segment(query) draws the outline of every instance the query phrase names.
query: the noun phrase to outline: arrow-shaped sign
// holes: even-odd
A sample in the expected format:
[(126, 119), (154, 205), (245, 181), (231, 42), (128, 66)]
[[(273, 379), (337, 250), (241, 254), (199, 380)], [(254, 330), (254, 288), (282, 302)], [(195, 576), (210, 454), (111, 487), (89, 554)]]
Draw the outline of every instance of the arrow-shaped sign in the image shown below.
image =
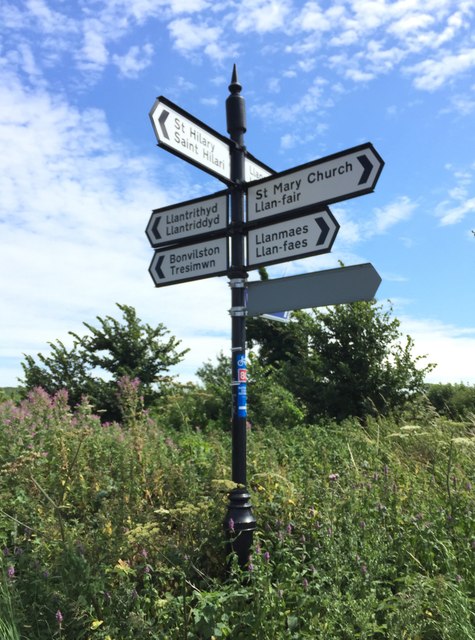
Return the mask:
[(248, 261), (247, 268), (251, 269), (278, 263), (325, 253), (330, 251), (340, 226), (329, 209), (325, 208), (324, 210), (304, 216), (290, 219), (270, 225), (249, 230), (247, 246), (248, 252)]
[(154, 283), (158, 287), (226, 274), (228, 267), (228, 239), (224, 237), (211, 240), (201, 243), (182, 246), (169, 247), (156, 251), (152, 260), (149, 270)]
[(383, 167), (384, 163), (372, 144), (368, 143), (274, 175), (249, 186), (247, 200), (248, 222), (279, 216), (288, 216), (297, 212), (366, 194), (373, 191)]
[(276, 312), (284, 308), (290, 310), (303, 309), (369, 300), (373, 299), (381, 281), (380, 276), (370, 263), (356, 265), (264, 281), (249, 282), (248, 287), (248, 298), (247, 305), (248, 317)]
[(157, 209), (153, 211), (146, 229), (146, 234), (152, 246), (156, 248), (163, 246), (180, 243), (203, 236), (211, 237), (222, 233), (227, 228), (228, 220), (228, 191), (222, 191), (209, 196), (180, 203), (173, 206)]
[[(159, 145), (171, 152), (229, 184), (233, 184), (230, 178), (231, 171), (230, 156), (231, 141), (161, 95), (155, 102), (149, 114)], [(244, 166), (246, 183), (272, 175), (273, 171), (246, 151)]]

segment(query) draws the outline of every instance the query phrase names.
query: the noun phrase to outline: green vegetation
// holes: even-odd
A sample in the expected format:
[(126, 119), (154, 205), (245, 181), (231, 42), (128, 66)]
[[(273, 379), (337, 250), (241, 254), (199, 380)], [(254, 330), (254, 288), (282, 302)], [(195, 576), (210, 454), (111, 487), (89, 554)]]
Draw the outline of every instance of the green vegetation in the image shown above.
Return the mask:
[[(23, 400), (9, 390), (0, 399), (0, 638), (7, 640), (209, 640), (228, 637), (233, 640), (354, 640), (475, 640), (475, 421), (472, 389), (461, 385), (425, 385), (411, 353), (412, 341), (398, 347), (399, 325), (372, 302), (319, 314), (297, 315), (294, 322), (282, 328), (256, 323), (249, 335), (261, 350), (249, 357), (249, 400), (252, 425), (248, 439), (248, 478), (257, 525), (250, 563), (242, 570), (226, 554), (223, 526), (231, 475), (229, 359), (223, 356), (199, 369), (201, 385), (178, 385), (165, 373), (180, 356), (175, 338), (164, 340), (165, 328), (143, 325), (132, 308), (119, 305), (126, 323), (99, 318), (99, 330), (87, 325), (91, 335), (78, 338), (69, 352), (57, 341), (49, 356), (26, 360)], [(98, 377), (98, 368), (110, 372), (107, 383)]]
[(69, 332), (74, 339), (73, 346), (69, 349), (59, 340), (49, 344), (51, 351), (50, 355), (38, 354), (36, 360), (31, 356), (26, 356), (22, 365), (24, 372), (23, 387), (27, 392), (39, 386), (51, 394), (67, 388), (71, 406), (76, 406), (84, 395), (103, 415), (106, 420), (119, 419), (117, 399), (117, 382), (124, 376), (141, 381), (144, 400), (148, 407), (160, 394), (160, 388), (171, 380), (166, 374), (171, 366), (180, 362), (186, 351), (178, 352), (179, 341), (173, 337), (165, 338), (167, 331), (161, 323), (156, 328), (142, 322), (133, 307), (117, 304), (123, 316), (123, 323), (109, 316), (105, 318), (97, 317), (99, 327), (84, 323), (90, 333), (82, 336)]
[(422, 391), (425, 377), (434, 365), (421, 366), (421, 357), (412, 356), (413, 342), (411, 338), (400, 333), (400, 321), (391, 317), (392, 312), (373, 301), (334, 306), (324, 310), (314, 309), (310, 312), (296, 312), (292, 314), (292, 322), (285, 324), (258, 318), (248, 321), (248, 335), (251, 345), (259, 346), (259, 360), (273, 377), (303, 403), (311, 420), (323, 415), (341, 420), (351, 416), (363, 418), (368, 415), (382, 415), (403, 407), (407, 401)]
[(441, 414), (455, 420), (470, 417), (470, 415), (475, 415), (475, 387), (467, 385), (461, 384), (433, 384), (427, 385), (426, 393), (429, 400), (433, 407)]
[[(0, 405), (0, 558), (0, 626), (2, 638), (92, 640), (231, 638), (237, 640), (372, 638), (474, 639), (475, 504), (474, 495), (475, 443), (473, 422), (451, 422), (414, 403), (412, 415), (389, 418), (368, 417), (363, 427), (357, 419), (283, 428), (254, 428), (249, 435), (249, 478), (258, 525), (250, 566), (243, 572), (234, 565), (226, 576), (222, 526), (229, 483), (230, 436), (224, 429), (195, 429), (185, 409), (197, 410), (189, 390), (176, 388), (153, 418), (143, 410), (140, 387), (129, 379), (121, 381), (121, 401), (126, 421), (104, 425), (85, 401), (71, 412), (63, 392), (50, 396), (39, 389), (18, 405), (8, 401)], [(178, 403), (182, 411), (181, 429), (175, 412)]]

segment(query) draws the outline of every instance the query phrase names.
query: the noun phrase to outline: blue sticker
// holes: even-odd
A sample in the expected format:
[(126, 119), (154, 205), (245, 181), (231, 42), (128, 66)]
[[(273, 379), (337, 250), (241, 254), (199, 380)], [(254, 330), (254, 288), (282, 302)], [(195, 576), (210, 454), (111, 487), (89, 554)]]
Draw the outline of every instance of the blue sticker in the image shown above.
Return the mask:
[(247, 418), (247, 373), (245, 352), (236, 354), (237, 374), (237, 382), (238, 386), (237, 391), (237, 416), (241, 418)]

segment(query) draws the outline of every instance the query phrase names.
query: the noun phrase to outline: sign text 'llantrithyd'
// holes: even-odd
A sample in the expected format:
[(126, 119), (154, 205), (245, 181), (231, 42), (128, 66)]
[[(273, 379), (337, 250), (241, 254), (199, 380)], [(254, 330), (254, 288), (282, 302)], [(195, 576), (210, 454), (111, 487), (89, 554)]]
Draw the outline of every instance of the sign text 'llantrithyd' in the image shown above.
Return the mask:
[(322, 204), (327, 204), (365, 194), (372, 191), (378, 179), (384, 163), (371, 144), (366, 144), (277, 174), (249, 186), (247, 200), (247, 213), (249, 222), (293, 212)]
[(146, 229), (147, 236), (152, 246), (157, 247), (163, 246), (204, 235), (211, 235), (227, 228), (228, 220), (228, 202), (227, 191), (203, 198), (195, 199), (172, 206), (154, 210)]
[(228, 266), (228, 239), (224, 237), (199, 243), (157, 250), (152, 260), (149, 271), (154, 282), (157, 287), (226, 274)]

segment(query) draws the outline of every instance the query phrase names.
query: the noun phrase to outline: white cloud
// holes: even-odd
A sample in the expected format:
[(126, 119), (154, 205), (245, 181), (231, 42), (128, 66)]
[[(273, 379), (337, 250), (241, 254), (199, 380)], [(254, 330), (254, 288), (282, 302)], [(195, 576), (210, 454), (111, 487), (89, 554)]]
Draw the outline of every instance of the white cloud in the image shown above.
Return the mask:
[(475, 196), (470, 195), (470, 188), (473, 180), (471, 170), (461, 169), (457, 170), (449, 165), (447, 169), (451, 171), (456, 182), (455, 186), (450, 189), (448, 193), (448, 198), (439, 203), (436, 207), (435, 212), (436, 216), (440, 219), (440, 224), (444, 226), (458, 223), (471, 213), (475, 213)]
[(372, 222), (368, 223), (367, 230), (368, 235), (385, 233), (391, 227), (400, 222), (410, 218), (418, 205), (405, 196), (403, 196), (382, 208), (375, 209)]
[(232, 57), (235, 51), (234, 47), (228, 47), (225, 41), (224, 33), (222, 27), (218, 26), (209, 26), (203, 22), (200, 23), (193, 21), (189, 18), (180, 18), (169, 22), (168, 28), (176, 49), (184, 55), (188, 55), (203, 52), (214, 61), (219, 61), (225, 58)]
[(438, 57), (425, 60), (407, 68), (406, 71), (410, 74), (416, 76), (414, 80), (414, 85), (416, 88), (428, 91), (433, 91), (438, 89), (445, 84), (455, 79), (458, 75), (463, 74), (475, 67), (475, 48), (464, 50), (456, 54), (445, 51), (441, 52)]
[(427, 382), (434, 382), (475, 384), (475, 327), (465, 329), (428, 319), (418, 319), (402, 316), (400, 318), (402, 332), (411, 336), (414, 340), (415, 346), (414, 351), (415, 355), (428, 355), (423, 363), (434, 363), (438, 366), (427, 376)]
[(141, 71), (151, 65), (154, 50), (152, 44), (146, 44), (141, 47), (137, 46), (132, 46), (126, 54), (122, 56), (116, 54), (112, 56), (112, 62), (119, 68), (121, 76), (129, 78), (137, 78)]
[(238, 33), (254, 31), (258, 33), (265, 33), (285, 28), (288, 16), (290, 13), (290, 4), (285, 0), (242, 0), (239, 4), (238, 10), (234, 24), (235, 28)]
[[(81, 110), (71, 106), (64, 98), (53, 96), (43, 89), (28, 90), (17, 81), (8, 77), (0, 87), (0, 146), (10, 152), (0, 156), (0, 236), (3, 242), (0, 257), (0, 297), (3, 303), (0, 318), (0, 385), (14, 385), (21, 374), (20, 362), (23, 353), (35, 354), (46, 349), (48, 341), (67, 340), (68, 330), (83, 332), (82, 321), (95, 322), (95, 315), (120, 316), (114, 302), (134, 305), (143, 320), (152, 324), (163, 322), (171, 332), (193, 348), (183, 367), (186, 377), (192, 377), (196, 368), (206, 359), (229, 347), (229, 290), (223, 277), (172, 287), (154, 288), (148, 269), (153, 253), (146, 240), (144, 231), (152, 209), (195, 196), (189, 184), (182, 192), (175, 172), (171, 182), (169, 176), (174, 169), (161, 165), (159, 187), (152, 169), (159, 161), (133, 155), (113, 137), (103, 112), (97, 109)], [(191, 324), (188, 309), (202, 309), (205, 300), (206, 313), (196, 314)], [(166, 193), (167, 184), (173, 184), (173, 193)]]
[[(321, 77), (316, 77), (313, 82), (299, 100), (292, 105), (278, 106), (272, 102), (264, 104), (256, 104), (251, 107), (252, 111), (258, 116), (268, 121), (289, 122), (295, 123), (296, 119), (307, 114), (312, 114), (318, 111), (322, 114), (324, 110), (333, 105), (333, 99), (326, 93), (327, 81)], [(315, 128), (318, 125), (314, 124)]]

